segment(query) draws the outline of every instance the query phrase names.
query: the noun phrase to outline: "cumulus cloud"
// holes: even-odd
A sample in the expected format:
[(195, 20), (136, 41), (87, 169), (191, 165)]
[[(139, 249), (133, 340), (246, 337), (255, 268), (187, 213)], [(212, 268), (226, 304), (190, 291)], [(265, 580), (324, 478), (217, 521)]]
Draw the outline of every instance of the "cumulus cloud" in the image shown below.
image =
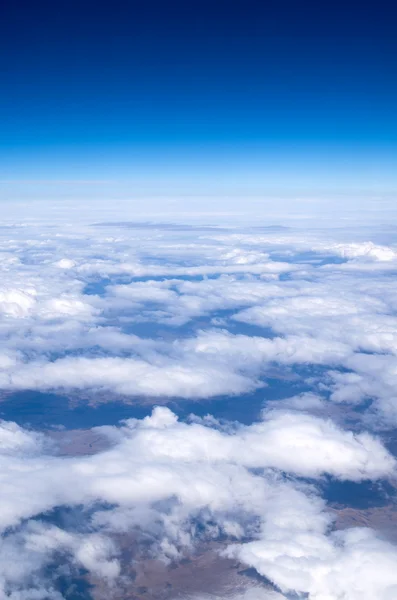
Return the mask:
[(306, 230), (304, 236), (295, 230), (291, 230), (286, 233), (277, 231), (255, 234), (253, 232), (216, 235), (215, 239), (226, 244), (238, 244), (251, 250), (256, 247), (267, 251), (275, 249), (280, 250), (292, 255), (291, 248), (296, 251), (313, 251), (321, 255), (327, 253), (349, 259), (363, 259), (369, 261), (391, 261), (397, 259), (397, 253), (395, 249), (383, 244), (377, 244), (370, 241), (344, 241), (333, 240), (331, 232), (322, 232), (322, 237), (315, 230)]
[(0, 386), (4, 389), (36, 389), (40, 390), (71, 389), (81, 390), (90, 389), (110, 390), (120, 395), (135, 396), (141, 395), (150, 396), (204, 398), (218, 395), (243, 393), (260, 386), (256, 381), (225, 367), (202, 363), (178, 364), (176, 360), (162, 360), (159, 365), (132, 358), (105, 358), (67, 357), (51, 362), (32, 362), (26, 365), (18, 364), (13, 370), (0, 374)]
[[(288, 365), (319, 365), (345, 369), (352, 355), (362, 352), (396, 354), (397, 295), (389, 278), (384, 276), (384, 269), (395, 266), (395, 248), (384, 244), (333, 238), (314, 232), (271, 230), (261, 233), (173, 228), (125, 229), (109, 225), (96, 228), (62, 226), (56, 227), (35, 226), (2, 231), (2, 288), (0, 292), (0, 331), (6, 340), (5, 355), (10, 359), (2, 364), (1, 385), (6, 389), (102, 388), (118, 394), (188, 397), (203, 397), (246, 392), (263, 385), (263, 374), (269, 364)], [(173, 327), (175, 342), (154, 340), (150, 352), (148, 341), (131, 334), (135, 323), (154, 322)], [(212, 323), (230, 331), (204, 331), (195, 335), (194, 320), (220, 314)], [(378, 410), (396, 419), (383, 392), (372, 394)], [(179, 340), (178, 327), (193, 321), (191, 338)], [(359, 393), (350, 386), (343, 391), (340, 380), (339, 391), (331, 390), (333, 399)], [(235, 335), (240, 323), (256, 326), (255, 335)], [(388, 386), (377, 373), (377, 391)], [(354, 269), (364, 269), (358, 277)]]
[[(330, 422), (306, 415), (271, 412), (259, 423), (248, 426), (241, 426), (230, 432), (218, 430), (200, 423), (185, 424), (177, 421), (176, 416), (166, 407), (155, 408), (153, 415), (142, 420), (129, 420), (122, 429), (106, 428), (102, 430), (116, 445), (108, 450), (90, 457), (70, 459), (56, 458), (39, 452), (43, 445), (42, 437), (7, 423), (2, 424), (2, 439), (13, 435), (14, 441), (3, 445), (2, 456), (9, 472), (4, 474), (4, 488), (16, 486), (14, 496), (19, 499), (10, 504), (8, 497), (2, 507), (1, 520), (5, 526), (32, 515), (36, 511), (45, 510), (63, 496), (62, 503), (78, 503), (99, 493), (100, 497), (110, 502), (146, 497), (158, 500), (174, 493), (187, 498), (204, 499), (213, 487), (215, 495), (211, 501), (215, 504), (230, 501), (214, 477), (218, 468), (220, 477), (225, 468), (230, 476), (247, 475), (246, 469), (259, 468), (272, 468), (304, 476), (315, 477), (328, 473), (342, 479), (358, 480), (385, 477), (394, 473), (394, 460), (379, 441), (367, 434), (354, 434), (340, 429)], [(138, 484), (140, 477), (144, 483), (150, 471), (157, 474), (148, 487)], [(202, 488), (198, 482), (200, 469), (209, 476)], [(192, 488), (186, 487), (180, 476), (183, 471), (188, 479)], [(60, 490), (53, 486), (53, 474), (61, 482)], [(23, 478), (15, 476), (23, 466)], [(41, 498), (43, 502), (42, 508), (34, 506)], [(28, 490), (30, 476), (33, 490)], [(10, 523), (8, 515), (15, 515)], [(33, 513), (28, 512), (33, 504)], [(230, 482), (226, 487), (230, 493)]]
[[(194, 547), (196, 535), (193, 531), (199, 522), (209, 539), (223, 535), (241, 542), (224, 551), (256, 568), (282, 590), (304, 591), (316, 598), (317, 589), (324, 590), (347, 556), (336, 540), (346, 539), (330, 532), (332, 518), (314, 489), (284, 479), (281, 472), (314, 478), (326, 473), (342, 479), (359, 480), (393, 475), (394, 460), (377, 440), (366, 434), (355, 435), (340, 429), (330, 422), (306, 415), (271, 412), (265, 414), (262, 422), (247, 426), (238, 425), (224, 429), (199, 422), (183, 423), (166, 407), (157, 407), (149, 418), (127, 421), (121, 428), (105, 427), (99, 430), (109, 438), (110, 448), (92, 456), (69, 457), (56, 456), (54, 449), (43, 444), (43, 437), (3, 422), (1, 439), (15, 438), (4, 445), (0, 462), (2, 489), (0, 500), (0, 525), (4, 533), (12, 526), (16, 534), (6, 536), (6, 544), (24, 548), (27, 572), (38, 571), (57, 552), (66, 553), (91, 573), (110, 579), (118, 576), (120, 568), (112, 535), (131, 531), (152, 532), (154, 553), (168, 560), (180, 557), (180, 549)], [(99, 507), (90, 518), (88, 535), (64, 530), (34, 518), (61, 505), (90, 507), (96, 503)], [(0, 570), (4, 588), (32, 584), (30, 577), (12, 575), (7, 562)], [(385, 570), (394, 556), (395, 547), (379, 541), (378, 558)], [(379, 584), (375, 571), (368, 575), (370, 589)], [(373, 546), (365, 542), (363, 552), (372, 561)], [(340, 583), (341, 589), (350, 590), (348, 581)], [(373, 531), (364, 539), (377, 540)], [(248, 535), (256, 541), (243, 541)]]
[(326, 536), (314, 528), (309, 533), (299, 528), (295, 529), (291, 522), (290, 536), (280, 536), (278, 530), (272, 532), (273, 527), (266, 528), (264, 539), (244, 545), (229, 548), (228, 555), (238, 557), (246, 563), (253, 566), (261, 573), (275, 582), (283, 592), (300, 592), (308, 595), (309, 600), (337, 600), (342, 597), (351, 600), (393, 600), (397, 591), (397, 575), (394, 567), (397, 556), (396, 547), (378, 537), (372, 530), (360, 528), (339, 532)]
[[(294, 593), (313, 600), (391, 600), (397, 593), (395, 574), (396, 547), (370, 529), (348, 529), (339, 533), (315, 482), (320, 479), (360, 482), (395, 478), (395, 460), (379, 439), (364, 429), (396, 424), (397, 293), (392, 275), (397, 269), (396, 247), (379, 241), (364, 241), (360, 231), (302, 232), (295, 230), (246, 231), (147, 227), (51, 225), (37, 224), (0, 231), (0, 333), (4, 345), (0, 359), (0, 387), (2, 391), (33, 390), (106, 391), (108, 396), (197, 399), (242, 394), (262, 389), (264, 404), (266, 386), (271, 370), (292, 375), (310, 391), (284, 399), (268, 401), (258, 421), (247, 425), (217, 421), (216, 416), (182, 422), (167, 407), (156, 408), (149, 417), (98, 431), (109, 442), (106, 449), (88, 456), (62, 456), (48, 436), (5, 421), (0, 424), (0, 527), (3, 534), (0, 567), (0, 595), (16, 600), (62, 597), (56, 587), (57, 567), (47, 574), (60, 556), (71, 574), (85, 568), (91, 577), (114, 581), (122, 574), (122, 551), (117, 544), (120, 536), (133, 536), (135, 545), (144, 538), (151, 557), (171, 562), (194, 550), (196, 544), (216, 540), (226, 554), (255, 569), (275, 586), (273, 591), (262, 588), (231, 596), (251, 600), (290, 598)], [(323, 415), (334, 405), (342, 408), (347, 404), (361, 407), (350, 432)], [(69, 528), (56, 522), (55, 512), (63, 507), (83, 512), (84, 527)]]
[[(198, 424), (187, 425), (177, 422), (175, 417), (168, 408), (156, 408), (152, 417), (145, 419), (130, 442), (136, 447), (133, 453), (147, 453), (147, 458), (152, 460), (164, 458), (192, 462), (196, 462), (199, 457), (216, 462), (231, 462), (243, 465), (248, 468), (269, 467), (307, 477), (319, 477), (326, 472), (342, 479), (361, 480), (382, 477), (393, 474), (395, 466), (394, 460), (379, 441), (366, 433), (355, 434), (341, 430), (330, 421), (303, 414), (272, 411), (264, 414), (264, 420), (249, 426), (241, 426), (232, 435)], [(128, 424), (134, 428), (137, 422), (132, 421)]]
[[(119, 564), (117, 559), (115, 546), (110, 539), (95, 533), (81, 534), (68, 532), (50, 524), (39, 521), (30, 521), (15, 532), (2, 540), (0, 551), (0, 594), (2, 598), (11, 598), (15, 600), (49, 598), (56, 600), (61, 600), (65, 597), (57, 590), (56, 583), (57, 577), (64, 576), (72, 577), (73, 573), (78, 574), (78, 568), (84, 568), (94, 575), (98, 575), (105, 580), (113, 580), (119, 575)], [(47, 569), (47, 575), (43, 575)]]
[[(194, 398), (204, 398), (228, 394), (239, 394), (263, 387), (260, 377), (270, 364), (289, 365), (313, 364), (318, 365), (340, 365), (353, 353), (348, 345), (335, 341), (331, 342), (306, 336), (291, 336), (268, 339), (257, 336), (236, 335), (224, 330), (208, 330), (199, 332), (197, 336), (168, 343), (161, 342), (151, 346), (135, 337), (130, 340), (129, 347), (136, 355), (127, 357), (110, 356), (67, 356), (50, 361), (36, 360), (6, 363), (0, 373), (0, 387), (4, 389), (101, 389), (110, 390), (118, 394)], [(88, 335), (86, 339), (107, 341), (128, 349), (125, 336), (97, 334)]]

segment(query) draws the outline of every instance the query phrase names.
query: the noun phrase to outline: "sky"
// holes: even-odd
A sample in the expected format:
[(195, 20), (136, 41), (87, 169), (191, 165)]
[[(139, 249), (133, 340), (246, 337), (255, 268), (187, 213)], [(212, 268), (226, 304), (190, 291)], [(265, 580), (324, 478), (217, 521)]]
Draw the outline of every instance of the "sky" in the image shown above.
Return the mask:
[(397, 188), (396, 152), (397, 148), (397, 46), (392, 3), (366, 6), (309, 2), (217, 1), (163, 2), (115, 1), (111, 3), (5, 0), (0, 13), (1, 74), (0, 115), (0, 200), (5, 201), (41, 199), (127, 199), (135, 197), (232, 197), (235, 206), (245, 197), (392, 198)]

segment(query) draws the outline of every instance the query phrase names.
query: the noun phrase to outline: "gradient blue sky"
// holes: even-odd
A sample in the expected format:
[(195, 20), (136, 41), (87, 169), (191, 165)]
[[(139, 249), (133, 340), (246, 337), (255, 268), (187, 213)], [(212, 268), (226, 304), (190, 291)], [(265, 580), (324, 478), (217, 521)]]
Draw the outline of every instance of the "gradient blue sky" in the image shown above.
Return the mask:
[(105, 4), (90, 2), (4, 0), (1, 13), (0, 176), (0, 198), (6, 199), (70, 195), (128, 197), (132, 194), (310, 194), (393, 194), (397, 189), (397, 43), (393, 3), (373, 3), (371, 8), (348, 2), (346, 6), (318, 2), (212, 1), (115, 1)]

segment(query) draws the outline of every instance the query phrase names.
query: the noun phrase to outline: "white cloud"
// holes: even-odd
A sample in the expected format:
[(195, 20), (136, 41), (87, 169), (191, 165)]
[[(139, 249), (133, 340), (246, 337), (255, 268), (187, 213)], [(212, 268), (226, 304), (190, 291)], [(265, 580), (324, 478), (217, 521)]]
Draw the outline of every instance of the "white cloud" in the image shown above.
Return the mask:
[[(264, 420), (249, 426), (242, 426), (232, 435), (198, 424), (186, 425), (175, 422), (175, 417), (166, 407), (155, 409), (153, 416), (144, 420), (129, 444), (131, 453), (141, 453), (149, 460), (165, 459), (192, 462), (203, 460), (214, 462), (233, 462), (249, 468), (261, 467), (265, 468), (269, 467), (307, 477), (318, 477), (325, 473), (344, 479), (359, 480), (388, 476), (394, 473), (395, 462), (379, 441), (366, 433), (356, 434), (342, 430), (330, 421), (303, 414), (274, 411), (264, 414)], [(136, 422), (131, 420), (131, 426), (135, 428)]]
[(34, 289), (27, 290), (11, 289), (8, 289), (0, 291), (0, 312), (4, 313), (5, 315), (17, 318), (20, 317), (26, 317), (31, 311), (35, 305), (36, 301), (36, 293)]
[(308, 594), (309, 600), (337, 600), (344, 598), (351, 600), (392, 600), (397, 594), (397, 576), (394, 565), (397, 559), (396, 547), (381, 539), (371, 530), (359, 528), (340, 532), (326, 536), (315, 530), (309, 531), (295, 530), (291, 527), (289, 535), (281, 536), (277, 530), (262, 540), (231, 548), (228, 553), (239, 558), (273, 581), (286, 593), (293, 591)]
[(177, 360), (166, 360), (159, 364), (151, 364), (142, 360), (131, 358), (104, 358), (66, 357), (53, 362), (41, 363), (18, 364), (12, 371), (0, 374), (0, 386), (4, 389), (36, 389), (40, 390), (63, 389), (106, 389), (122, 395), (135, 396), (140, 395), (158, 397), (185, 397), (204, 398), (218, 395), (244, 393), (260, 385), (254, 380), (220, 365), (202, 364), (178, 364)]
[[(379, 478), (394, 473), (394, 461), (377, 440), (366, 434), (355, 435), (341, 430), (330, 422), (305, 415), (269, 412), (261, 423), (224, 431), (197, 423), (180, 423), (168, 408), (157, 408), (149, 418), (128, 421), (122, 428), (105, 427), (99, 430), (109, 436), (110, 448), (92, 456), (70, 457), (55, 456), (34, 433), (24, 431), (14, 425), (4, 424), (5, 438), (14, 437), (1, 456), (0, 473), (2, 492), (0, 499), (0, 523), (3, 531), (56, 506), (69, 505), (89, 506), (98, 501), (117, 506), (113, 509), (101, 510), (92, 518), (90, 535), (69, 533), (51, 526), (32, 525), (6, 542), (22, 544), (31, 552), (34, 569), (47, 560), (55, 550), (71, 553), (75, 561), (102, 577), (117, 577), (119, 570), (115, 547), (109, 539), (113, 532), (141, 531), (154, 532), (154, 550), (166, 559), (178, 556), (180, 548), (189, 548), (195, 541), (193, 522), (201, 521), (210, 539), (223, 532), (237, 540), (248, 534), (258, 538), (256, 542), (245, 542), (229, 550), (246, 563), (251, 564), (281, 588), (312, 592), (310, 575), (305, 575), (302, 565), (288, 571), (289, 553), (296, 553), (317, 565), (320, 558), (331, 572), (340, 550), (328, 531), (332, 520), (320, 498), (309, 488), (283, 480), (276, 470), (314, 477), (327, 473), (343, 479)], [(387, 565), (394, 547), (386, 545), (379, 557)], [(318, 585), (327, 585), (319, 567)], [(252, 467), (263, 468), (264, 472), (253, 472)], [(266, 550), (266, 559), (263, 563), (263, 546)], [(377, 578), (373, 575), (368, 588)], [(282, 547), (284, 558), (279, 558)]]
[[(4, 532), (0, 568), (0, 595), (16, 600), (60, 597), (42, 571), (59, 551), (68, 565), (86, 567), (95, 577), (118, 578), (117, 535), (149, 535), (153, 555), (172, 561), (194, 546), (198, 533), (209, 541), (223, 535), (233, 544), (226, 552), (252, 566), (277, 585), (281, 593), (252, 590), (243, 598), (288, 598), (290, 591), (305, 595), (311, 600), (390, 600), (397, 595), (395, 574), (396, 548), (373, 531), (357, 529), (334, 533), (332, 518), (316, 490), (299, 480), (327, 476), (356, 482), (395, 477), (395, 462), (379, 440), (361, 429), (378, 421), (389, 427), (396, 423), (397, 294), (392, 276), (397, 267), (396, 246), (364, 241), (361, 232), (275, 232), (259, 233), (134, 228), (35, 224), (0, 232), (0, 333), (4, 347), (0, 359), (1, 390), (98, 390), (138, 397), (202, 398), (250, 392), (266, 384), (264, 379), (272, 366), (290, 370), (295, 366), (321, 367), (306, 383), (311, 392), (269, 404), (258, 423), (222, 426), (214, 417), (181, 424), (167, 408), (159, 408), (148, 418), (101, 430), (108, 435), (109, 448), (92, 456), (61, 457), (45, 436), (3, 421), (0, 427), (0, 526)], [(82, 507), (93, 512), (86, 522), (86, 531), (68, 531), (40, 521), (38, 516), (59, 506)], [(358, 416), (353, 433), (320, 416), (331, 405), (360, 404), (364, 399), (373, 403)], [(166, 333), (149, 340), (134, 334), (134, 324), (146, 322), (163, 326)], [(256, 325), (255, 335), (238, 333), (243, 324)], [(318, 392), (329, 393), (329, 400), (319, 397)]]
[(132, 395), (203, 398), (227, 394), (238, 394), (262, 387), (260, 376), (270, 364), (291, 365), (307, 364), (326, 365), (339, 365), (353, 353), (348, 345), (335, 341), (331, 342), (306, 336), (292, 336), (269, 339), (244, 335), (234, 335), (226, 331), (210, 330), (199, 332), (196, 337), (150, 345), (136, 337), (127, 341), (126, 336), (97, 331), (86, 334), (86, 340), (114, 343), (117, 350), (128, 348), (141, 356), (123, 357), (71, 357), (59, 358), (51, 362), (40, 360), (6, 364), (0, 374), (0, 386), (4, 389), (36, 389), (41, 390), (65, 388), (76, 389), (107, 389), (119, 394)]
[(76, 266), (76, 264), (73, 260), (66, 258), (62, 258), (54, 263), (54, 265), (62, 269), (71, 269)]

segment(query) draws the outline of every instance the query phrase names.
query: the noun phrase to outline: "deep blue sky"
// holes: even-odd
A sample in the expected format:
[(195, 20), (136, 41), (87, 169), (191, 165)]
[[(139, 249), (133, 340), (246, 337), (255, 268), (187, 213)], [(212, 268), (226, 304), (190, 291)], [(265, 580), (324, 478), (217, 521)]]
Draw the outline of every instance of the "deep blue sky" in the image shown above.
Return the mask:
[(201, 189), (282, 190), (351, 190), (388, 191), (397, 189), (397, 39), (393, 3), (374, 3), (368, 8), (357, 3), (287, 2), (202, 0), (166, 1), (57, 2), (3, 0), (1, 12), (0, 179), (13, 183), (2, 184), (0, 195), (19, 194), (19, 181), (43, 180), (66, 181), (93, 180), (124, 181), (126, 191), (130, 181), (140, 189)]

